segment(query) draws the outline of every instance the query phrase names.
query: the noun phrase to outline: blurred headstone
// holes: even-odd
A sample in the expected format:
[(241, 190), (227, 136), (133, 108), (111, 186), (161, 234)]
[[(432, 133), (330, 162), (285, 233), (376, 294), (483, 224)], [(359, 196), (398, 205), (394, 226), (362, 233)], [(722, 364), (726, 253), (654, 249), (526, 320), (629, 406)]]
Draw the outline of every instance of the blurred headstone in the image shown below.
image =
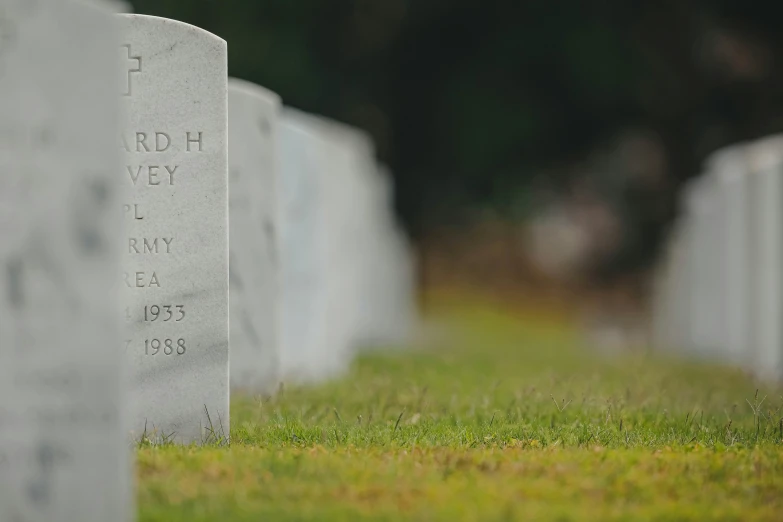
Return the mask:
[(133, 8), (131, 4), (127, 2), (120, 0), (106, 0), (112, 5), (115, 12), (120, 13), (133, 13)]
[(281, 99), (275, 94), (257, 85), (230, 78), (229, 84), (230, 276), (230, 294), (231, 384), (233, 388), (256, 393), (269, 393), (275, 390), (279, 380), (278, 311), (280, 302), (277, 227), (277, 133)]
[(122, 0), (68, 0), (71, 1), (79, 1), (96, 4), (100, 7), (107, 9), (115, 13), (129, 13), (133, 12), (133, 8), (129, 3)]
[(128, 191), (124, 203), (127, 231), (124, 247), (127, 333), (124, 348), (134, 374), (132, 435), (179, 442), (215, 442), (229, 435), (227, 136), (227, 61), (226, 42), (194, 26), (167, 19), (137, 15), (120, 15), (126, 31), (120, 54), (124, 82), (121, 88), (126, 120), (120, 138), (125, 161), (121, 174)]
[(655, 267), (653, 271), (650, 283), (650, 347), (656, 350), (663, 351), (670, 350), (675, 347), (674, 341), (675, 333), (674, 323), (671, 313), (674, 300), (674, 294), (672, 286), (675, 270), (675, 257), (673, 235), (672, 233), (662, 247)]
[[(413, 251), (393, 215), (391, 176), (377, 166), (372, 139), (363, 131), (326, 118), (285, 109), (281, 134), (281, 180), (283, 204), (281, 222), (283, 249), (282, 270), (284, 274), (283, 353), (289, 379), (294, 365), (305, 380), (330, 377), (345, 371), (357, 348), (403, 343), (409, 339), (415, 316)], [(293, 359), (305, 358), (294, 364)]]
[(746, 154), (743, 146), (735, 146), (718, 151), (709, 159), (708, 168), (716, 174), (719, 185), (719, 205), (722, 216), (719, 223), (718, 240), (722, 246), (722, 252), (717, 259), (722, 272), (718, 277), (721, 281), (722, 290), (721, 301), (722, 313), (720, 322), (722, 330), (722, 335), (726, 361), (740, 364), (745, 363), (749, 347), (752, 343), (749, 309), (750, 305), (750, 269), (752, 257), (752, 244), (749, 224), (748, 191), (748, 174)]
[(702, 357), (712, 357), (715, 351), (716, 331), (722, 312), (719, 299), (720, 287), (714, 275), (720, 271), (716, 269), (716, 260), (720, 254), (720, 244), (716, 242), (717, 222), (717, 203), (715, 181), (712, 177), (700, 176), (689, 183), (685, 190), (685, 197), (687, 226), (688, 256), (690, 284), (691, 291), (687, 297), (690, 303), (689, 317), (690, 321), (690, 346), (693, 354)]
[(405, 232), (397, 221), (394, 211), (394, 187), (391, 171), (385, 166), (381, 165), (370, 171), (369, 178), (372, 184), (371, 191), (375, 202), (369, 206), (374, 210), (374, 215), (370, 220), (374, 225), (374, 231), (370, 233), (377, 243), (372, 250), (370, 264), (375, 275), (371, 280), (373, 288), (367, 291), (367, 298), (378, 296), (379, 300), (377, 309), (372, 322), (372, 334), (367, 342), (380, 346), (401, 345), (411, 341), (416, 322), (416, 278), (415, 253)]
[(413, 257), (405, 236), (395, 221), (393, 207), (393, 187), (389, 171), (378, 168), (372, 139), (366, 132), (336, 121), (311, 115), (301, 115), (301, 119), (308, 128), (323, 139), (327, 152), (323, 170), (322, 196), (324, 217), (320, 224), (323, 235), (331, 239), (326, 244), (323, 258), (325, 279), (326, 323), (324, 342), (335, 363), (331, 370), (336, 373), (345, 370), (356, 348), (385, 347), (409, 340), (413, 322)]
[(312, 127), (308, 116), (289, 108), (284, 108), (281, 117), (279, 144), (280, 171), (278, 192), (279, 200), (280, 265), (282, 276), (280, 348), (282, 376), (286, 381), (297, 382), (320, 380), (328, 376), (335, 364), (334, 357), (324, 340), (326, 330), (326, 275), (324, 270), (325, 244), (329, 239), (320, 231), (324, 216), (324, 201), (323, 188), (326, 154), (325, 142)]
[(687, 232), (686, 223), (679, 219), (672, 231), (668, 251), (668, 259), (665, 269), (666, 280), (665, 285), (666, 295), (662, 311), (665, 331), (659, 334), (659, 339), (664, 339), (664, 348), (672, 350), (687, 350), (691, 348), (690, 330), (691, 314), (690, 300), (692, 280), (688, 255), (689, 251), (686, 244)]
[(116, 77), (117, 26), (109, 11), (87, 3), (52, 0), (0, 0), (0, 471), (0, 519), (4, 522), (101, 522), (131, 520), (131, 476), (124, 407), (125, 391), (117, 309), (119, 258), (115, 242), (122, 234), (116, 178), (120, 165), (116, 143), (118, 105)]
[(728, 358), (727, 340), (728, 310), (726, 304), (728, 296), (727, 275), (729, 258), (726, 254), (727, 228), (727, 212), (722, 184), (724, 171), (712, 165), (702, 176), (704, 182), (702, 190), (705, 192), (702, 203), (704, 207), (703, 225), (701, 238), (705, 241), (705, 254), (711, 260), (702, 264), (701, 270), (705, 272), (706, 305), (705, 342), (706, 350), (705, 355), (713, 361)]
[(327, 218), (323, 220), (324, 234), (331, 238), (327, 246), (326, 259), (329, 339), (344, 360), (348, 360), (354, 349), (397, 344), (407, 341), (412, 327), (413, 298), (411, 270), (413, 258), (405, 237), (394, 219), (392, 181), (389, 171), (377, 166), (372, 138), (364, 131), (329, 119), (312, 117), (312, 126), (324, 138), (330, 149), (324, 200)]
[(783, 377), (783, 323), (781, 319), (783, 312), (783, 282), (781, 268), (783, 264), (783, 137), (775, 136), (750, 144), (748, 148), (750, 171), (750, 199), (752, 240), (754, 245), (752, 254), (754, 258), (751, 270), (751, 291), (752, 300), (750, 312), (754, 322), (752, 328), (756, 337), (749, 359), (753, 362), (757, 375), (764, 379), (777, 380)]
[(326, 247), (323, 270), (327, 276), (327, 339), (339, 365), (334, 368), (336, 372), (344, 371), (360, 341), (364, 329), (362, 316), (374, 314), (377, 302), (371, 301), (362, 301), (367, 285), (367, 253), (374, 245), (365, 231), (371, 226), (367, 209), (370, 199), (365, 176), (366, 160), (372, 160), (373, 151), (371, 139), (363, 132), (331, 120), (320, 118), (312, 123), (327, 144), (330, 158), (325, 174), (327, 178), (324, 189), (324, 205), (326, 217), (322, 222), (322, 234), (331, 238)]

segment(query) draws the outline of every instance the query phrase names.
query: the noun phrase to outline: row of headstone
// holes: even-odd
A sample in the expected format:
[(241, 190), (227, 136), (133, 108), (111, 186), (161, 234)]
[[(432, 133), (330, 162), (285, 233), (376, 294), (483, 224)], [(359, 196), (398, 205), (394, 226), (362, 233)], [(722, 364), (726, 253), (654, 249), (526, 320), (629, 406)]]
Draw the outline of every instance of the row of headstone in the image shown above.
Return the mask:
[(393, 216), (391, 175), (376, 163), (372, 140), (358, 129), (283, 107), (278, 96), (258, 86), (227, 77), (227, 42), (194, 26), (162, 18), (114, 13), (127, 10), (121, 2), (94, 0), (0, 0), (0, 522), (127, 520), (131, 518), (130, 442), (221, 443), (229, 441), (229, 392), (270, 395), (286, 382), (314, 382), (344, 373), (359, 348), (401, 344), (413, 330), (415, 319), (415, 274), (412, 248)]
[(652, 310), (654, 344), (660, 349), (671, 350), (742, 367), (763, 380), (780, 380), (783, 375), (783, 137), (775, 136), (750, 143), (736, 145), (716, 152), (706, 161), (704, 173), (687, 184), (682, 193), (680, 215), (671, 232), (655, 277)]

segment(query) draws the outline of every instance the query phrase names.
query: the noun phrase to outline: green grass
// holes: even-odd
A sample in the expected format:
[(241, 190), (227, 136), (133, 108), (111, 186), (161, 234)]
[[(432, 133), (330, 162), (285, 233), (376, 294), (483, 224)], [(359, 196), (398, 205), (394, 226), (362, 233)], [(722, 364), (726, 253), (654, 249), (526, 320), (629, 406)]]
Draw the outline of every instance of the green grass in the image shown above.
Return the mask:
[(236, 397), (232, 405), (232, 444), (230, 448), (144, 447), (137, 454), (138, 497), (141, 521), (434, 520), (783, 520), (783, 398), (778, 390), (760, 388), (737, 370), (636, 355), (602, 357), (580, 345), (575, 333), (556, 320), (522, 314), (504, 314), (485, 304), (470, 306), (442, 306), (429, 318), (443, 334), (425, 347), (366, 355), (358, 359), (345, 379), (319, 386), (289, 389), (270, 401)]

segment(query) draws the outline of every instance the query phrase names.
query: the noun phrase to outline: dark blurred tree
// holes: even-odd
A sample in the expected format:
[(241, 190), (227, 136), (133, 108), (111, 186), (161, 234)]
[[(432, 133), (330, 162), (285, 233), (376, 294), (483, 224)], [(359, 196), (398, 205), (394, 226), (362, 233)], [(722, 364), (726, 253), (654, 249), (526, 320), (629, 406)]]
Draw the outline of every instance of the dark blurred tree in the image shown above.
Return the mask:
[(575, 166), (597, 148), (606, 147), (617, 133), (628, 128), (643, 128), (657, 136), (666, 151), (667, 190), (648, 190), (644, 184), (627, 183), (622, 191), (632, 239), (613, 264), (619, 270), (631, 269), (649, 260), (651, 249), (674, 212), (677, 185), (697, 173), (704, 156), (719, 146), (783, 129), (783, 77), (778, 66), (783, 52), (783, 35), (778, 26), (783, 16), (782, 3), (732, 0), (561, 0), (550, 2), (499, 0), (202, 0), (134, 0), (136, 12), (176, 18), (210, 30), (229, 41), (230, 74), (262, 84), (282, 94), (285, 103), (363, 127), (375, 137), (380, 157), (391, 165), (396, 175), (398, 209), (414, 231), (433, 223), (458, 220), (472, 209), (490, 207), (511, 218), (524, 211), (528, 185), (546, 173), (550, 183), (565, 185)]

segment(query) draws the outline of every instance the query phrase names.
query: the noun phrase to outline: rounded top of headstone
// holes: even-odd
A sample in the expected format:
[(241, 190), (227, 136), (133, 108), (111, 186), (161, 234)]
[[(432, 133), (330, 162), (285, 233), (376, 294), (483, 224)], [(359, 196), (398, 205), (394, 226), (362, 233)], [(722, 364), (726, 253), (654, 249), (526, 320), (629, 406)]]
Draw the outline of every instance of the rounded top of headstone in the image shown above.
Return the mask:
[(684, 238), (684, 225), (682, 219), (678, 217), (672, 224), (668, 231), (666, 243), (668, 248), (673, 250), (679, 248)]
[(747, 151), (751, 173), (756, 173), (775, 168), (783, 164), (783, 135), (773, 135), (748, 144)]
[(281, 104), (281, 96), (269, 89), (249, 81), (232, 77), (228, 77), (228, 84), (229, 94), (233, 93), (238, 93), (250, 97), (258, 98), (266, 102), (270, 102), (274, 104)]
[(375, 154), (374, 142), (368, 132), (335, 120), (318, 115), (308, 113), (289, 107), (285, 107), (284, 111), (291, 118), (310, 128), (328, 141), (345, 144), (352, 149), (373, 158)]
[(154, 27), (163, 27), (172, 32), (176, 31), (182, 34), (189, 34), (203, 41), (212, 42), (224, 50), (227, 46), (227, 42), (220, 37), (206, 30), (190, 24), (176, 20), (154, 16), (137, 14), (123, 13), (119, 15), (122, 19), (127, 20), (129, 24), (140, 28), (145, 26)]
[(305, 134), (324, 142), (323, 136), (319, 131), (316, 121), (317, 117), (296, 109), (284, 105), (281, 110), (280, 119), (280, 123), (282, 127), (287, 128), (298, 133)]
[(712, 194), (714, 187), (713, 179), (702, 174), (687, 181), (683, 187), (681, 203), (686, 213), (697, 213), (708, 210), (713, 201)]
[(727, 183), (732, 184), (741, 180), (746, 176), (748, 169), (748, 163), (747, 146), (744, 142), (719, 149), (712, 153), (705, 161), (705, 167), (710, 174), (716, 177), (722, 183)]
[(370, 157), (375, 157), (375, 146), (374, 141), (368, 132), (348, 124), (329, 119), (325, 119), (326, 131), (331, 137), (340, 141), (345, 141), (349, 142), (358, 150), (362, 153)]
[(389, 167), (382, 163), (376, 163), (374, 168), (370, 168), (367, 174), (379, 200), (385, 205), (392, 205), (395, 197), (395, 185), (393, 173)]

